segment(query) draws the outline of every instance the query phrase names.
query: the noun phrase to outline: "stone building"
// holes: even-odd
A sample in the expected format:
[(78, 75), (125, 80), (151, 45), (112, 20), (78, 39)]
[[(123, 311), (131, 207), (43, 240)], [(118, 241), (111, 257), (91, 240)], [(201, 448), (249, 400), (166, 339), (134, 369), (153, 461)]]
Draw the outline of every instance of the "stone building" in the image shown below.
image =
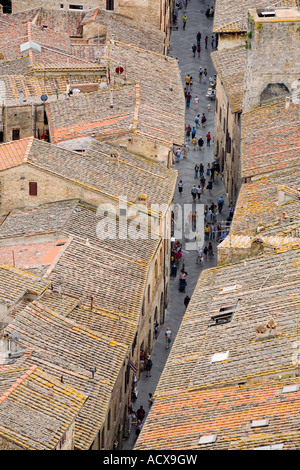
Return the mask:
[(246, 52), (244, 46), (238, 46), (226, 49), (222, 49), (212, 53), (211, 56), (217, 73), (216, 90), (214, 130), (214, 153), (218, 157), (223, 175), (223, 181), (229, 200), (235, 203), (242, 183), (240, 146), (241, 144), (241, 124), (242, 106), (244, 90), (244, 80), (246, 61)]
[[(217, 74), (215, 118), (215, 153), (219, 158), (224, 175), (224, 183), (230, 201), (236, 202), (241, 184), (245, 175), (242, 169), (241, 155), (243, 142), (242, 131), (243, 115), (249, 111), (271, 101), (284, 97), (292, 101), (290, 97), (295, 95), (299, 89), (298, 71), (300, 66), (297, 51), (297, 28), (299, 23), (300, 13), (295, 2), (280, 2), (278, 7), (263, 9), (263, 1), (260, 9), (244, 10), (242, 15), (241, 5), (232, 11), (232, 4), (228, 5), (223, 11), (216, 9), (215, 25), (222, 26), (222, 20), (228, 29), (223, 31), (226, 43), (220, 45), (217, 51), (212, 53), (212, 59), (216, 68)], [(236, 40), (236, 33), (232, 31), (233, 25), (244, 35), (243, 44)], [(286, 51), (288, 41), (290, 52), (290, 58), (286, 60)], [(229, 20), (229, 9), (232, 14), (232, 24), (226, 23), (225, 20)], [(245, 2), (244, 8), (252, 6), (250, 2)], [(247, 164), (244, 156), (243, 165)], [(287, 6), (294, 6), (294, 8), (284, 8)], [(267, 61), (268, 67), (264, 68)]]
[(243, 103), (243, 111), (246, 112), (253, 108), (278, 98), (289, 96), (295, 88), (300, 87), (299, 74), (300, 65), (299, 50), (300, 8), (277, 8), (271, 9), (269, 8), (265, 10), (257, 9), (249, 9), (248, 13), (247, 54), (245, 77), (245, 89)]
[[(75, 422), (79, 413), (88, 397), (72, 387), (63, 383), (49, 375), (44, 373), (42, 369), (35, 365), (29, 366), (10, 366), (6, 365), (5, 369), (0, 371), (2, 396), (0, 396), (1, 429), (0, 434), (0, 450), (74, 450)], [(48, 407), (51, 400), (52, 406)]]
[[(164, 256), (164, 246), (166, 242), (162, 236), (150, 231), (133, 219), (124, 221), (132, 236), (124, 237), (124, 224), (120, 225), (122, 217), (117, 219), (117, 232), (115, 237), (101, 238), (101, 223), (110, 216), (112, 225), (114, 220), (112, 215), (106, 216), (95, 207), (75, 200), (67, 200), (11, 211), (0, 226), (0, 258), (10, 275), (33, 279), (31, 292), (37, 291), (34, 282), (39, 286), (38, 294), (22, 299), (16, 294), (9, 313), (12, 323), (3, 328), (4, 333), (11, 336), (18, 334), (24, 349), (36, 351), (45, 372), (50, 373), (52, 377), (89, 396), (75, 420), (74, 448), (78, 450), (121, 448), (123, 436), (128, 432), (127, 421), (128, 407), (134, 400), (132, 392), (135, 383), (134, 379), (143, 369), (143, 364), (140, 360), (140, 351), (151, 351), (155, 339), (153, 326), (157, 320), (160, 325), (164, 322), (164, 312), (167, 301), (169, 264)], [(23, 354), (18, 360), (18, 366), (30, 367), (32, 354)], [(24, 321), (29, 327), (24, 329)], [(140, 235), (134, 237), (134, 231)], [(35, 336), (34, 331), (41, 332)]]
[(275, 8), (299, 8), (299, 0), (232, 0), (229, 2), (226, 0), (216, 0), (215, 7), (215, 12), (213, 22), (213, 31), (218, 37), (218, 49), (234, 47), (241, 45), (244, 45), (247, 38), (248, 28), (248, 10), (257, 8), (261, 11), (269, 10)]
[(167, 33), (170, 22), (169, 2), (165, 0), (161, 1), (139, 0), (103, 0), (99, 1), (91, 0), (84, 0), (73, 3), (71, 2), (57, 2), (54, 0), (49, 0), (41, 2), (40, 0), (31, 0), (29, 3), (23, 0), (16, 0), (6, 3), (11, 3), (12, 12), (17, 12), (25, 10), (29, 8), (43, 7), (55, 9), (80, 10), (88, 10), (99, 7), (109, 12), (116, 13), (133, 19), (138, 22), (143, 22), (150, 25), (156, 29)]
[(300, 398), (299, 383), (298, 332), (299, 298), (299, 248), (271, 255), (262, 256), (226, 266), (203, 270), (185, 314), (168, 360), (168, 366), (164, 370), (155, 392), (154, 402), (135, 446), (135, 450), (187, 449), (200, 450), (251, 450), (270, 447), (296, 450), (299, 445), (299, 435), (294, 432), (295, 424), (299, 419), (295, 404)]

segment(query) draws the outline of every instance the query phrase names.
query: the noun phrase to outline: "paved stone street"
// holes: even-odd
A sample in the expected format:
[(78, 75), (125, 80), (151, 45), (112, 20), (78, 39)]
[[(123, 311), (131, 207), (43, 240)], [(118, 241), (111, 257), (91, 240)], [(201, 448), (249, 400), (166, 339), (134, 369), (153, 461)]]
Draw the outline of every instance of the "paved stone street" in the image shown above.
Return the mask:
[[(212, 141), (211, 146), (206, 146), (206, 134), (209, 130), (213, 137), (214, 115), (214, 102), (205, 97), (209, 85), (199, 81), (198, 75), (199, 67), (207, 68), (208, 77), (215, 73), (210, 56), (213, 19), (206, 19), (205, 12), (208, 4), (201, 0), (190, 0), (187, 7), (186, 12), (188, 18), (185, 31), (182, 26), (183, 9), (179, 10), (178, 30), (172, 31), (171, 38), (172, 47), (170, 53), (172, 57), (178, 58), (182, 79), (183, 87), (186, 73), (193, 77), (192, 97), (190, 106), (186, 111), (186, 124), (195, 125), (194, 119), (197, 114), (205, 113), (207, 120), (205, 129), (197, 128), (197, 139), (201, 135), (205, 143), (202, 151), (194, 150), (189, 142), (189, 151), (187, 159), (182, 159), (174, 164), (178, 172), (178, 180), (182, 179), (184, 186), (182, 197), (180, 198), (177, 190), (175, 196), (175, 203), (188, 204), (192, 203), (191, 189), (194, 184), (199, 184), (199, 179), (195, 180), (194, 175), (195, 162), (203, 164), (206, 171), (207, 163), (212, 163), (214, 158)], [(185, 267), (188, 274), (187, 279), (187, 288), (185, 294), (178, 291), (178, 273), (176, 278), (171, 277), (170, 284), (170, 297), (165, 319), (165, 324), (161, 326), (160, 332), (153, 348), (152, 354), (153, 368), (150, 377), (146, 377), (145, 371), (141, 376), (138, 382), (138, 397), (133, 406), (136, 411), (142, 404), (147, 413), (149, 412), (148, 399), (149, 392), (153, 394), (171, 350), (165, 348), (165, 331), (168, 326), (172, 332), (172, 345), (175, 338), (185, 311), (184, 298), (187, 294), (191, 297), (202, 269), (209, 268), (216, 265), (216, 257), (205, 262), (201, 266), (196, 263), (196, 251), (187, 251), (183, 243)], [(225, 202), (222, 216), (218, 215), (217, 222), (225, 220), (228, 214), (228, 203), (222, 182), (219, 178), (219, 182), (213, 185), (212, 194), (208, 194), (208, 190), (205, 189), (200, 201), (204, 205), (218, 202), (219, 197), (223, 195)], [(200, 58), (193, 57), (192, 46), (196, 41), (196, 35), (199, 30), (202, 34)], [(135, 430), (133, 429), (129, 438), (124, 442), (123, 449), (128, 450), (133, 448), (136, 441)], [(194, 96), (200, 97), (197, 111), (194, 107)], [(208, 49), (205, 49), (204, 37), (208, 36)], [(208, 6), (214, 6), (214, 2), (210, 1)], [(215, 254), (216, 252), (216, 245), (213, 241)], [(212, 105), (209, 113), (208, 104)]]

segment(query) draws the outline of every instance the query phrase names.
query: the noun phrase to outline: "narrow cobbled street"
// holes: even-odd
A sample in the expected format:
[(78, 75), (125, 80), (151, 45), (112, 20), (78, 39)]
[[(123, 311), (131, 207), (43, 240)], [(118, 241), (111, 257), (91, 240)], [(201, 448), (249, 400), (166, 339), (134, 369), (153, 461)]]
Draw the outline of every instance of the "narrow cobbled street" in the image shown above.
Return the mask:
[[(201, 0), (189, 0), (186, 10), (180, 8), (178, 14), (178, 29), (173, 29), (171, 33), (171, 47), (169, 55), (178, 59), (183, 84), (185, 88), (185, 78), (188, 73), (193, 78), (192, 95), (190, 105), (186, 110), (185, 124), (195, 128), (195, 117), (204, 113), (207, 119), (205, 128), (197, 127), (196, 132), (197, 141), (201, 135), (204, 141), (203, 150), (194, 150), (191, 140), (187, 142), (189, 149), (187, 157), (174, 162), (175, 167), (178, 172), (178, 181), (183, 180), (183, 192), (181, 198), (177, 189), (174, 201), (182, 206), (193, 202), (191, 189), (194, 184), (199, 185), (199, 177), (195, 179), (195, 163), (204, 165), (206, 179), (206, 169), (208, 163), (212, 164), (214, 157), (213, 137), (214, 133), (214, 102), (205, 96), (209, 87), (209, 77), (215, 74), (210, 54), (214, 49), (211, 43), (213, 19), (205, 16), (208, 4)], [(165, 333), (167, 326), (172, 332), (172, 344), (173, 344), (185, 311), (184, 299), (186, 295), (192, 296), (194, 289), (202, 270), (216, 266), (216, 241), (212, 240), (214, 251), (214, 257), (205, 261), (200, 265), (196, 263), (197, 250), (186, 250), (185, 241), (181, 239), (187, 278), (186, 293), (179, 292), (178, 286), (179, 270), (176, 277), (171, 277), (168, 307), (166, 313), (164, 325), (160, 325), (159, 333), (154, 345), (151, 356), (153, 364), (151, 376), (147, 377), (144, 371), (137, 382), (138, 396), (133, 406), (136, 411), (142, 404), (147, 414), (149, 410), (148, 395), (154, 392), (171, 350), (165, 348)], [(217, 222), (225, 222), (228, 215), (228, 202), (222, 181), (219, 174), (218, 181), (213, 186), (211, 193), (205, 187), (200, 199), (201, 204), (210, 206), (214, 202), (217, 206), (220, 196), (224, 197), (225, 202), (222, 214), (217, 214)], [(136, 442), (135, 429), (132, 429), (130, 436), (123, 442), (123, 450), (133, 449)], [(201, 52), (199, 58), (197, 52), (193, 57), (192, 45), (197, 43), (197, 32), (201, 31)], [(207, 70), (207, 81), (199, 81), (199, 67)], [(206, 145), (206, 135), (209, 130), (212, 136), (211, 146)], [(186, 26), (183, 30), (183, 16), (185, 12), (187, 17)], [(200, 99), (196, 110), (194, 103), (194, 99), (196, 96)], [(205, 46), (205, 36), (209, 37), (206, 50)], [(208, 7), (214, 7), (214, 2), (210, 1)], [(208, 105), (212, 106), (210, 111)]]

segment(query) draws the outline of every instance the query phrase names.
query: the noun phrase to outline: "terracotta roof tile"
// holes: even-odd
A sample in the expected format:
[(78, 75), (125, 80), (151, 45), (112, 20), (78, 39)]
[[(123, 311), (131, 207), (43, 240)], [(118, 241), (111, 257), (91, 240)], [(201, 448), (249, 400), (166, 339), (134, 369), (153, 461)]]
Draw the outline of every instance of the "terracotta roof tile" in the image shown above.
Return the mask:
[[(0, 399), (0, 414), (1, 418), (0, 441), (9, 441), (9, 449), (42, 450), (54, 450), (57, 444), (74, 420), (88, 397), (71, 386), (63, 383), (47, 374), (33, 364), (29, 369), (19, 368), (7, 371), (0, 371), (2, 395)], [(52, 406), (48, 407), (51, 400)], [(23, 432), (19, 433), (22, 427)]]
[(244, 90), (244, 79), (246, 67), (246, 51), (244, 45), (235, 48), (223, 49), (211, 53), (211, 56), (216, 69), (216, 71), (224, 88), (233, 112), (240, 112), (242, 109)]
[(287, 109), (285, 105), (285, 99), (280, 99), (266, 104), (242, 114), (242, 121), (241, 125), (242, 131), (241, 140), (242, 170), (242, 177), (248, 177), (266, 174), (275, 170), (282, 170), (290, 167), (299, 165), (300, 161), (299, 105), (296, 103), (291, 103)]
[(26, 160), (30, 150), (33, 140), (32, 136), (25, 139), (19, 140), (5, 144), (1, 144), (0, 159), (0, 171), (20, 165)]

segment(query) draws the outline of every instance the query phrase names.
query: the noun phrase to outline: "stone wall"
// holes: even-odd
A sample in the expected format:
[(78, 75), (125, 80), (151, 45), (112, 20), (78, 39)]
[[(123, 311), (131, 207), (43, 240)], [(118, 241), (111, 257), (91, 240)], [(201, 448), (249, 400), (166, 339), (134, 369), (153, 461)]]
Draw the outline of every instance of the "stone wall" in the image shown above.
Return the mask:
[[(217, 98), (215, 107), (214, 152), (219, 158), (220, 165), (223, 172), (223, 181), (229, 201), (234, 203), (236, 202), (241, 184), (240, 140), (241, 127), (240, 116), (239, 112), (234, 113), (231, 109), (226, 94), (219, 77), (217, 77), (216, 94)], [(230, 139), (230, 145), (228, 145), (228, 139)]]
[(38, 137), (38, 130), (41, 134), (48, 129), (48, 125), (44, 121), (44, 105), (21, 105), (19, 106), (11, 106), (4, 108), (3, 112), (4, 114), (3, 118), (4, 130), (4, 142), (8, 142), (13, 140), (13, 129), (19, 129), (19, 138), (21, 139), (26, 138), (31, 136)]
[[(243, 108), (243, 112), (267, 102), (290, 94), (292, 90), (292, 83), (299, 78), (300, 63), (299, 44), (300, 12), (299, 17), (283, 19), (277, 16), (269, 18), (260, 18), (255, 10), (249, 10), (247, 48), (247, 60), (245, 80), (245, 90)], [(293, 15), (291, 12), (289, 16)]]

